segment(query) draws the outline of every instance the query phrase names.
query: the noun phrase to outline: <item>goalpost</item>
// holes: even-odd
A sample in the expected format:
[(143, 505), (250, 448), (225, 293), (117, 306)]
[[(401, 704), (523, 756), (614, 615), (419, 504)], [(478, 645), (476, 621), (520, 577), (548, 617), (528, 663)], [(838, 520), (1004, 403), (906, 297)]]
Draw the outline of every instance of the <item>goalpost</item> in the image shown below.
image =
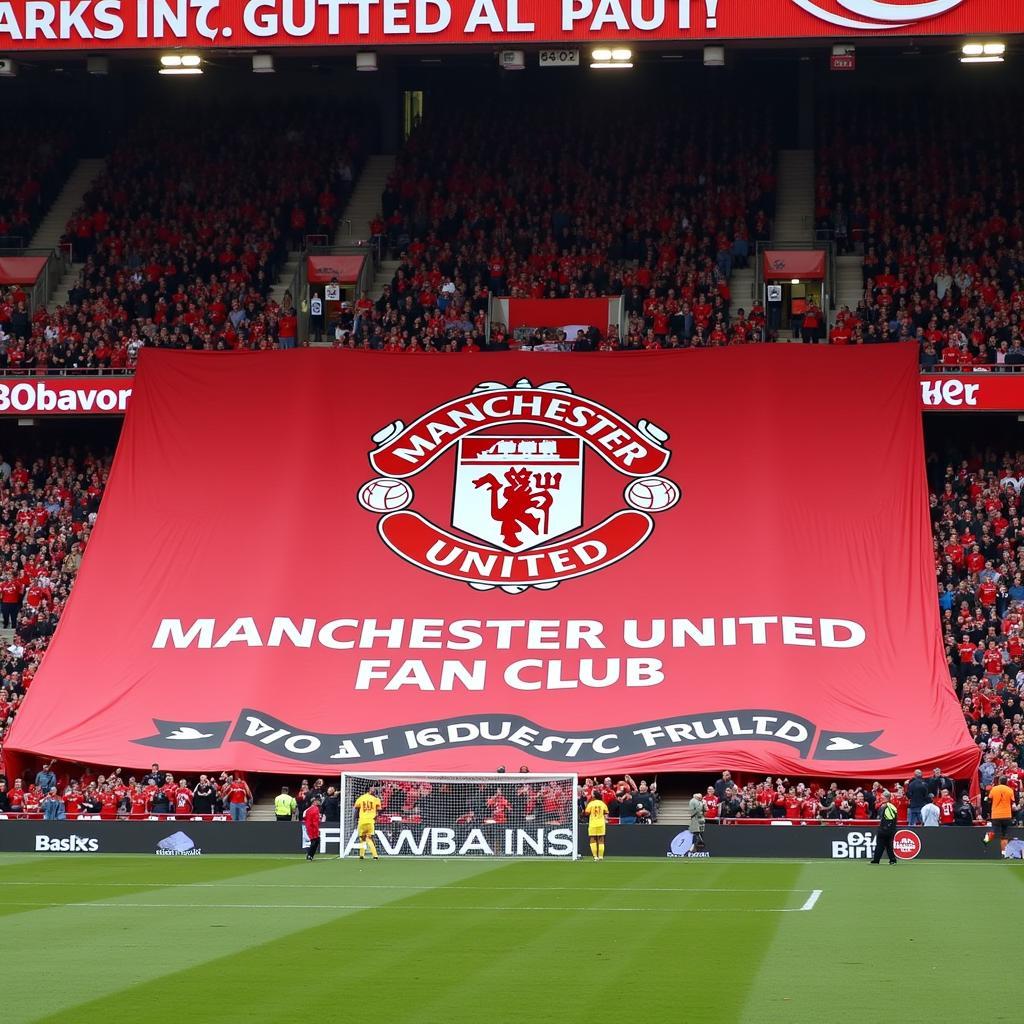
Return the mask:
[(493, 773), (484, 774), (345, 772), (341, 774), (341, 858), (358, 852), (357, 815), (353, 805), (357, 798), (372, 790), (382, 803), (376, 820), (374, 840), (381, 856), (446, 857), (538, 857), (576, 859), (578, 855), (579, 808), (577, 804), (578, 780), (575, 774)]

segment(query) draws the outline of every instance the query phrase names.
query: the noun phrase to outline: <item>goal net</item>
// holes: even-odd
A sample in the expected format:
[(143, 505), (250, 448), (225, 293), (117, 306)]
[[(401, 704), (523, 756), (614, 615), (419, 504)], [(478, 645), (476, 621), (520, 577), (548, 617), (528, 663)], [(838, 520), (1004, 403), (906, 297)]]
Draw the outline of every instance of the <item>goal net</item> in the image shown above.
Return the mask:
[(341, 777), (341, 857), (359, 853), (358, 812), (354, 806), (357, 799), (370, 792), (382, 803), (374, 825), (374, 843), (381, 856), (448, 857), (553, 857), (575, 859), (577, 855), (579, 812), (577, 805), (577, 776), (566, 774), (479, 774), (345, 773)]

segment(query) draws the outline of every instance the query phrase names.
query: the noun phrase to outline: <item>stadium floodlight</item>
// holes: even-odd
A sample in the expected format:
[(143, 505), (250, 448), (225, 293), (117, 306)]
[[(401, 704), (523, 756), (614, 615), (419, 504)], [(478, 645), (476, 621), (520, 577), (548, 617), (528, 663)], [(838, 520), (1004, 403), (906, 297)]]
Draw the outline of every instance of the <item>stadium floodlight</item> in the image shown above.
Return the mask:
[(161, 66), (158, 73), (162, 75), (177, 76), (203, 75), (202, 60), (198, 54), (165, 54), (160, 57)]
[(706, 67), (718, 67), (725, 66), (725, 48), (722, 46), (705, 46), (703, 52), (703, 62)]
[(631, 50), (624, 48), (598, 47), (592, 50), (590, 68), (599, 70), (614, 69), (629, 69), (634, 66), (631, 62), (632, 54)]
[(1005, 43), (993, 41), (989, 42), (979, 42), (967, 43), (962, 46), (960, 62), (967, 64), (986, 64), (1003, 62), (1006, 49)]
[(505, 773), (424, 774), (372, 772), (343, 772), (340, 787), (341, 806), (340, 857), (351, 856), (359, 851), (358, 815), (353, 810), (356, 799), (370, 791), (382, 801), (374, 826), (374, 844), (383, 856), (448, 857), (499, 857), (576, 859), (578, 855), (579, 814), (577, 808), (578, 779), (575, 774)]

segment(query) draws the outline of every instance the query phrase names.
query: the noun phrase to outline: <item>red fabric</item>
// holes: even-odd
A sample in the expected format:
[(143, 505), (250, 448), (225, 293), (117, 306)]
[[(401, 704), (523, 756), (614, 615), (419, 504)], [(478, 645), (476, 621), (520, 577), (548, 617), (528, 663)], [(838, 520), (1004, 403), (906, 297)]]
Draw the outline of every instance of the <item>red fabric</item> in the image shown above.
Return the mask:
[[(578, 772), (722, 769), (788, 776), (904, 778), (923, 763), (966, 778), (978, 762), (947, 672), (939, 628), (914, 346), (779, 347), (618, 355), (613, 374), (603, 354), (496, 354), (480, 360), (425, 360), (415, 374), (397, 374), (386, 356), (328, 351), (217, 354), (145, 350), (100, 518), (60, 627), (9, 735), (6, 750), (39, 752), (82, 763), (161, 764), (177, 773), (220, 768), (282, 772), (372, 764), (400, 770), (479, 770), (510, 757), (534, 770), (569, 764)], [(414, 438), (419, 420), (438, 407), (495, 411), (492, 420), (464, 422), (463, 433), (554, 437), (563, 488), (550, 510), (562, 533), (511, 555), (485, 512), (466, 522), (463, 498), (453, 507), (459, 448), (423, 452), (411, 468), (380, 428), (400, 419)], [(472, 590), (453, 563), (423, 568), (382, 541), (421, 534), (483, 553), (498, 589)], [(623, 455), (644, 420), (671, 435), (663, 448), (649, 440), (629, 471), (682, 489), (679, 503), (648, 515), (626, 506)], [(412, 508), (379, 514), (358, 505), (376, 464), (410, 481)], [(331, 647), (357, 636), (347, 618), (406, 621), (398, 646)], [(183, 628), (210, 617), (210, 647), (188, 646), (154, 646), (163, 619), (181, 619)], [(656, 622), (685, 618), (713, 640), (641, 647)], [(493, 628), (479, 626), (480, 644), (460, 647), (449, 625), (458, 620), (533, 622), (501, 641)], [(559, 586), (502, 593), (502, 564), (525, 574), (531, 557)], [(452, 723), (471, 736), (485, 715), (526, 731), (499, 735), (498, 749), (453, 740)], [(285, 637), (267, 646), (273, 618), (315, 619), (308, 646)], [(789, 736), (742, 731), (750, 713), (799, 719)], [(523, 410), (526, 421), (506, 416), (517, 397), (546, 409), (590, 410), (580, 424)], [(826, 619), (844, 620), (863, 630), (862, 644), (827, 647)], [(579, 518), (565, 520), (565, 508), (580, 457), (586, 467)], [(331, 551), (308, 525), (310, 508), (324, 510), (336, 524)], [(598, 646), (567, 642), (567, 619), (599, 625)], [(479, 688), (441, 677), (446, 664), (470, 669), (483, 662)], [(162, 725), (182, 715), (182, 679), (189, 680), (188, 731), (168, 738)], [(291, 465), (288, 487), (266, 488), (266, 465)], [(580, 544), (584, 536), (624, 547), (616, 561)], [(424, 635), (409, 647), (412, 622), (438, 619)], [(109, 607), (119, 607), (118, 643), (109, 644)], [(401, 502), (403, 489), (385, 481), (380, 500)], [(763, 644), (755, 626), (729, 622), (768, 616)], [(568, 751), (564, 736), (606, 737)], [(712, 524), (724, 543), (695, 543)], [(379, 761), (367, 737), (388, 736)], [(440, 649), (428, 633), (436, 627), (453, 646)], [(665, 732), (646, 739), (639, 726), (654, 722)], [(424, 741), (411, 751), (405, 736), (416, 727)], [(334, 757), (345, 740), (355, 746), (343, 763)], [(574, 393), (540, 388), (545, 381), (561, 382)], [(404, 667), (404, 686), (384, 687)], [(757, 507), (736, 498), (738, 482)], [(644, 487), (637, 501), (667, 491)], [(610, 686), (577, 685), (589, 676)], [(288, 543), (267, 546), (270, 531)]]

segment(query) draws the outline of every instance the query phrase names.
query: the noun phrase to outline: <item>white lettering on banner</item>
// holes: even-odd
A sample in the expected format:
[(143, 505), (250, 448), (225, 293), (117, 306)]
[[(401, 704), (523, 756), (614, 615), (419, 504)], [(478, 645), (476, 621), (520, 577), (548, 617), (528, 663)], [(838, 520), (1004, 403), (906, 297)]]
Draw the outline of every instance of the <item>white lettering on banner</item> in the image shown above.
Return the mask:
[[(313, 617), (297, 620), (277, 615), (266, 628), (253, 616), (241, 616), (225, 625), (212, 618), (160, 620), (151, 646), (153, 650), (220, 650), (234, 646), (311, 649), (314, 645), (331, 650), (474, 650), (488, 646), (495, 652), (522, 649), (547, 652), (605, 649), (605, 625), (594, 620), (520, 619), (465, 620), (423, 619), (333, 619), (320, 624)], [(506, 664), (448, 659), (435, 663), (419, 659), (362, 658), (356, 665), (353, 684), (356, 691), (480, 692), (492, 681), (521, 692), (600, 689), (616, 686), (632, 689), (659, 686), (666, 680), (663, 660), (653, 657), (583, 658), (521, 658)], [(624, 646), (642, 650), (748, 646), (756, 650), (773, 647), (817, 647), (840, 650), (858, 647), (868, 639), (864, 627), (851, 619), (790, 616), (740, 616), (721, 619), (624, 621), (618, 629)], [(808, 738), (775, 726), (756, 730), (756, 735), (770, 735), (798, 744)], [(708, 739), (728, 731), (716, 721), (710, 734), (702, 724), (683, 739)], [(267, 736), (270, 726), (254, 726), (262, 744), (280, 741), (286, 730)], [(420, 745), (442, 742), (425, 737)], [(343, 750), (335, 758), (354, 756)]]
[(959, 407), (965, 406), (974, 407), (978, 405), (978, 394), (981, 384), (967, 383), (954, 378), (943, 380), (921, 380), (922, 401), (925, 406), (932, 407), (942, 406)]
[[(498, 651), (518, 646), (533, 650), (606, 649), (603, 637), (606, 625), (593, 620), (550, 620), (500, 619), (486, 620), (398, 619), (386, 620), (332, 619), (319, 625), (316, 619), (295, 620), (282, 616), (274, 617), (266, 629), (252, 616), (241, 616), (224, 625), (212, 618), (198, 618), (189, 623), (179, 618), (161, 618), (151, 647), (156, 648), (223, 648), (231, 645), (311, 648), (315, 644), (330, 649), (426, 649), (473, 650), (488, 644)], [(866, 642), (867, 634), (862, 624), (844, 618), (788, 616), (740, 616), (696, 621), (689, 619), (624, 620), (620, 629), (624, 645), (635, 649), (734, 646), (810, 646), (843, 649), (858, 647)]]
[[(116, 40), (125, 45), (165, 45), (203, 40), (229, 46), (267, 40), (315, 43), (396, 43), (422, 41), (447, 31), (446, 42), (494, 41), (564, 44), (590, 33), (592, 42), (606, 42), (610, 30), (624, 41), (655, 36), (665, 40), (685, 38), (691, 31), (692, 8), (700, 11), (697, 28), (704, 38), (713, 38), (725, 21), (736, 36), (764, 36), (765, 28), (744, 18), (751, 0), (549, 0), (531, 5), (537, 20), (529, 20), (526, 0), (0, 0), (0, 43), (83, 43), (93, 40)], [(779, 7), (790, 6), (787, 15), (809, 15), (819, 23), (810, 33), (788, 20), (766, 34), (786, 34), (820, 36), (834, 25), (868, 35), (927, 22), (927, 34), (951, 34), (950, 25), (940, 25), (941, 18), (967, 0), (930, 0), (914, 4), (877, 0), (837, 0), (846, 14), (828, 10), (824, 0), (775, 0)], [(1020, 30), (1007, 14), (1005, 33)]]
[(99, 412), (104, 413), (125, 412), (132, 393), (131, 387), (116, 388), (95, 386), (88, 384), (54, 384), (44, 381), (12, 383), (0, 383), (0, 413)]

